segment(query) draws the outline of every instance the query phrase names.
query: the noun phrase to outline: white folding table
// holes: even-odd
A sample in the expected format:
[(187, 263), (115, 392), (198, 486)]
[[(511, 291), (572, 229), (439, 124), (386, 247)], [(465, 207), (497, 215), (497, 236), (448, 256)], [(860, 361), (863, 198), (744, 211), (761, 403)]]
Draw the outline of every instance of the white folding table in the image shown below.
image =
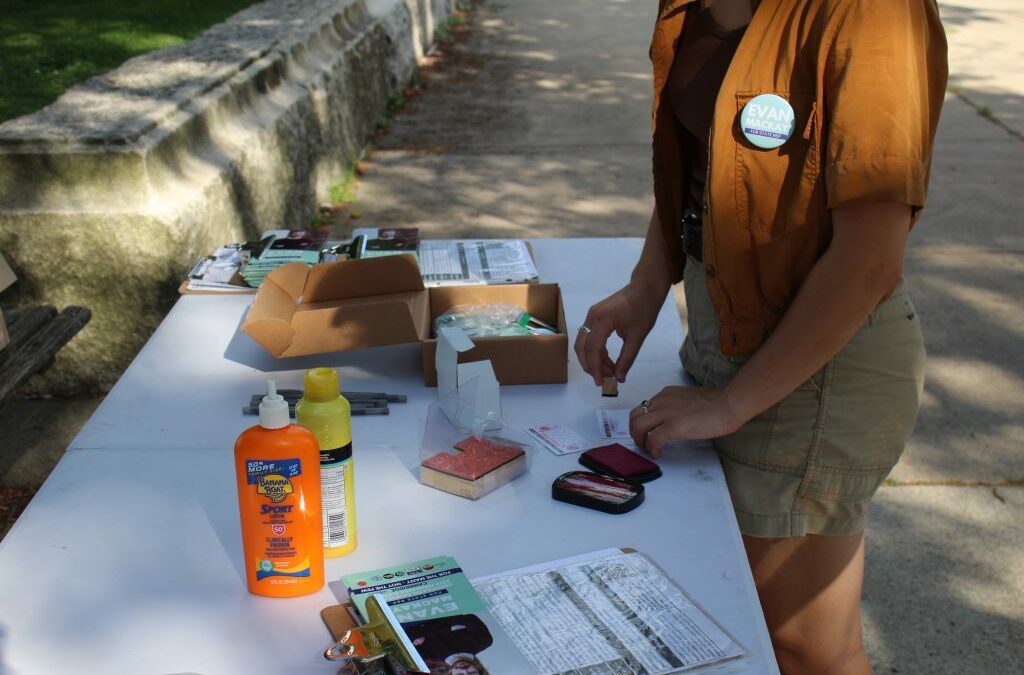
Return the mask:
[[(419, 484), (416, 472), (425, 412), (437, 391), (423, 387), (418, 344), (291, 359), (275, 360), (237, 329), (253, 296), (192, 296), (182, 297), (74, 441), (41, 490), (0, 545), (0, 675), (47, 673), (178, 673), (275, 675), (336, 672), (320, 655), (330, 639), (318, 611), (344, 598), (341, 574), (439, 555), (454, 555), (472, 577), (609, 547), (632, 547), (650, 556), (745, 646), (749, 656), (712, 670), (716, 672), (778, 673), (719, 464), (707, 442), (673, 448), (660, 462), (665, 476), (647, 485), (647, 502), (630, 514), (612, 516), (553, 501), (549, 489), (555, 476), (579, 466), (575, 455), (557, 457), (540, 447), (533, 452), (528, 474), (474, 503)], [(241, 416), (241, 407), (273, 377), (280, 387), (300, 387), (303, 369), (320, 364), (339, 368), (343, 389), (408, 394), (408, 403), (392, 404), (390, 416), (353, 417), (359, 547), (352, 555), (326, 561), (328, 585), (318, 594), (288, 600), (260, 598), (245, 591), (232, 456), (233, 440), (256, 418)], [(503, 414), (508, 424), (520, 429), (543, 423), (568, 425), (597, 446), (596, 409), (632, 407), (664, 386), (685, 381), (676, 353), (683, 336), (673, 302), (668, 301), (618, 398), (604, 398), (571, 357), (568, 385), (502, 387)], [(641, 249), (639, 239), (532, 240), (541, 279), (560, 283), (569, 326), (580, 324), (588, 306), (624, 284)]]

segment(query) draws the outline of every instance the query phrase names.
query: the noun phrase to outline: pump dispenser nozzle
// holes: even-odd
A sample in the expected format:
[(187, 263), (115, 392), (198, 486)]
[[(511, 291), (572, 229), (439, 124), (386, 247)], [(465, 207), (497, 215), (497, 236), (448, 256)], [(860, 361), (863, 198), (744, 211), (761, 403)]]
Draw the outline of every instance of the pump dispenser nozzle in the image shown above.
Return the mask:
[(277, 429), (285, 427), (291, 423), (288, 404), (282, 396), (277, 393), (275, 380), (270, 379), (268, 383), (268, 393), (263, 399), (259, 407), (260, 426), (267, 429)]

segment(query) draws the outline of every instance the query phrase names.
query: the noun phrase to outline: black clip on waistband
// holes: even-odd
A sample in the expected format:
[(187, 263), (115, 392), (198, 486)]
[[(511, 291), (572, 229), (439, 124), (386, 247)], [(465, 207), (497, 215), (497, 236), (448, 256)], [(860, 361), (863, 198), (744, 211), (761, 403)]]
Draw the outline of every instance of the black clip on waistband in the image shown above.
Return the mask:
[(702, 219), (701, 215), (692, 211), (687, 211), (682, 219), (683, 239), (683, 249), (686, 254), (691, 256), (698, 261), (702, 263)]

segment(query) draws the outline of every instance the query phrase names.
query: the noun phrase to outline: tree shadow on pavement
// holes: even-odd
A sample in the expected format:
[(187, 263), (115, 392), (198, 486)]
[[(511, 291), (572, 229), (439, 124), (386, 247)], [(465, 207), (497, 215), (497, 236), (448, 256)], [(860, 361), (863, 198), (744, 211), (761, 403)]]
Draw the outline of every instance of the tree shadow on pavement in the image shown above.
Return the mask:
[(928, 673), (934, 675), (981, 673), (988, 675), (1018, 673), (1024, 658), (1024, 612), (1020, 603), (1024, 582), (1019, 571), (1024, 568), (1024, 528), (1019, 517), (1024, 507), (1024, 488), (999, 489), (997, 498), (990, 488), (920, 487), (883, 487), (871, 507), (867, 539), (867, 563), (864, 588), (865, 641), (876, 673)]

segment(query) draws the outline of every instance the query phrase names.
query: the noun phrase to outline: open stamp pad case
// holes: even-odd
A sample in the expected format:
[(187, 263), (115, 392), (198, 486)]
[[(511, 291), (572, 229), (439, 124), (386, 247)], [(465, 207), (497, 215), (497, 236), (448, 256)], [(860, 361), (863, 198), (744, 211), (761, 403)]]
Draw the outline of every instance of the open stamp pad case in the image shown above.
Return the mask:
[(586, 471), (570, 471), (556, 478), (552, 485), (552, 497), (556, 500), (612, 514), (626, 513), (638, 507), (644, 500), (644, 485), (609, 477)]

